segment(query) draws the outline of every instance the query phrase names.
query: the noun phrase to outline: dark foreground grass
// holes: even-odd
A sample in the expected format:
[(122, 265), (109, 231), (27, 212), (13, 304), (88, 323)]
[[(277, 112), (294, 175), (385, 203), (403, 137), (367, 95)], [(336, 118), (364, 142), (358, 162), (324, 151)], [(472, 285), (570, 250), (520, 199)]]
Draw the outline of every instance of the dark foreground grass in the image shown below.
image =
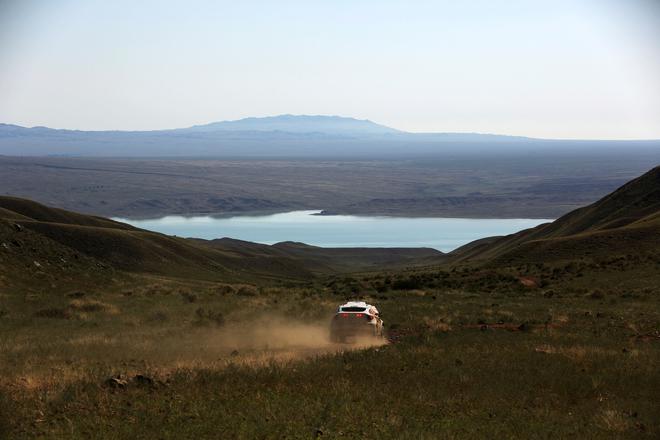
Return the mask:
[[(247, 296), (219, 294), (214, 286), (197, 286), (194, 300), (163, 283), (155, 294), (153, 287), (124, 294), (97, 295), (93, 300), (66, 299), (71, 317), (32, 317), (33, 310), (12, 307), (4, 321), (2, 345), (5, 353), (0, 384), (0, 438), (317, 438), (658, 438), (660, 434), (660, 344), (657, 333), (660, 321), (657, 295), (652, 291), (631, 296), (622, 294), (545, 296), (537, 292), (480, 293), (437, 289), (388, 291), (370, 299), (379, 305), (396, 343), (385, 346), (337, 353), (332, 350), (302, 352), (293, 362), (276, 356), (246, 363), (243, 354), (216, 353), (208, 357), (209, 334), (222, 334), (225, 328), (214, 321), (200, 322), (199, 308), (224, 312), (224, 326), (274, 313), (309, 322), (320, 320), (341, 299), (304, 289), (287, 291), (265, 289)], [(110, 375), (143, 373), (155, 381), (131, 381), (122, 389), (103, 384)]]
[(315, 436), (369, 438), (657, 438), (659, 377), (657, 373), (658, 351), (648, 346), (623, 352), (619, 344), (594, 344), (594, 340), (569, 343), (542, 334), (472, 330), (414, 336), (399, 344), (282, 365), (274, 364), (257, 367), (231, 367), (221, 370), (182, 370), (171, 376), (166, 384), (110, 389), (88, 382), (72, 384), (55, 396), (39, 393), (19, 402), (4, 401), (3, 409), (16, 425), (11, 434), (16, 437), (39, 435), (58, 438), (307, 438)]

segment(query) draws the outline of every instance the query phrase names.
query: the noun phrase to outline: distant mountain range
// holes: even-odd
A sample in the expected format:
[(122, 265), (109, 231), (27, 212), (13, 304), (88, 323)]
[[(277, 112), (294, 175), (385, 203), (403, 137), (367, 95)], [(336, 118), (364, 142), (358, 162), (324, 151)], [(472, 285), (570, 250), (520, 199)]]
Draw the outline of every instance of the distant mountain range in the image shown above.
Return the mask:
[(243, 131), (272, 132), (303, 133), (313, 133), (345, 136), (346, 135), (362, 136), (367, 135), (382, 135), (400, 133), (404, 132), (370, 121), (338, 116), (304, 115), (280, 115), (268, 117), (251, 117), (238, 120), (216, 122), (175, 130), (179, 132), (207, 132), (228, 131), (239, 132)]
[(217, 122), (185, 128), (147, 131), (85, 131), (34, 127), (30, 128), (0, 123), (0, 154), (18, 156), (40, 156), (155, 157), (284, 157), (389, 156), (430, 155), (428, 154), (522, 151), (571, 151), (596, 147), (600, 150), (614, 148), (659, 149), (660, 141), (575, 141), (547, 140), (522, 137), (473, 133), (411, 133), (384, 126), (371, 121), (335, 116), (282, 115)]

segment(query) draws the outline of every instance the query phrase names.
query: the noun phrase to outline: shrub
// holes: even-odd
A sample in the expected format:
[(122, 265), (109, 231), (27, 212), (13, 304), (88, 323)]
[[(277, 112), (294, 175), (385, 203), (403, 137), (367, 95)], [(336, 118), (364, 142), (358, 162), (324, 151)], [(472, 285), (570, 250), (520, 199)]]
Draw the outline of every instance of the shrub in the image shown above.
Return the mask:
[(193, 303), (195, 303), (196, 302), (198, 298), (197, 295), (194, 294), (189, 292), (180, 292), (180, 294), (184, 302)]
[(197, 318), (195, 322), (196, 325), (205, 325), (209, 323), (212, 323), (218, 326), (223, 326), (225, 322), (224, 315), (220, 311), (210, 310), (205, 309), (200, 307), (195, 312)]
[(600, 299), (604, 298), (604, 295), (602, 291), (598, 290), (594, 290), (589, 294), (589, 298), (592, 299)]
[(46, 309), (41, 309), (35, 312), (33, 316), (41, 318), (62, 319), (68, 319), (72, 316), (69, 310), (65, 308), (44, 308)]
[(237, 295), (242, 296), (255, 296), (258, 294), (258, 290), (256, 287), (247, 285), (245, 286), (241, 286), (236, 293)]
[(77, 299), (69, 302), (69, 309), (76, 311), (83, 312), (105, 312), (115, 314), (119, 312), (119, 310), (116, 306), (109, 304), (104, 303), (96, 300), (83, 300)]
[(169, 317), (166, 313), (162, 311), (152, 313), (148, 318), (147, 321), (152, 322), (163, 322), (168, 321)]
[(236, 290), (235, 290), (233, 286), (225, 284), (221, 284), (221, 285), (216, 286), (215, 290), (218, 294), (225, 295), (230, 294), (234, 294)]
[(84, 292), (79, 291), (76, 291), (69, 293), (67, 296), (71, 298), (81, 298), (85, 296), (87, 294)]
[(392, 289), (397, 290), (408, 290), (419, 289), (424, 287), (424, 283), (422, 279), (417, 277), (413, 276), (406, 278), (401, 278), (397, 279), (392, 282)]

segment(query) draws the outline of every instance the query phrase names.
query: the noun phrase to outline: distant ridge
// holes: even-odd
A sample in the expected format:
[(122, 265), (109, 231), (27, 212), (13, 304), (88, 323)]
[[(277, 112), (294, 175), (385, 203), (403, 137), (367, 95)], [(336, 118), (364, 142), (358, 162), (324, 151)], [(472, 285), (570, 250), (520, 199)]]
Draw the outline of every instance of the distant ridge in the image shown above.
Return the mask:
[(186, 131), (259, 131), (263, 132), (274, 131), (293, 133), (315, 133), (338, 134), (391, 134), (404, 132), (366, 120), (361, 120), (353, 118), (337, 116), (309, 115), (295, 115), (287, 114), (283, 115), (264, 117), (250, 117), (237, 120), (214, 122), (202, 125), (197, 125), (184, 129), (178, 129), (179, 132)]
[(89, 131), (34, 127), (30, 128), (9, 124), (0, 124), (0, 155), (21, 156), (50, 156), (143, 157), (329, 157), (402, 157), (452, 154), (549, 152), (553, 153), (595, 150), (600, 153), (608, 149), (614, 151), (621, 149), (660, 152), (660, 141), (587, 141), (547, 140), (505, 135), (470, 133), (414, 133), (402, 131), (367, 120), (338, 116), (308, 115), (287, 115), (252, 117), (237, 120), (216, 122), (184, 128), (146, 131), (123, 131), (119, 130)]

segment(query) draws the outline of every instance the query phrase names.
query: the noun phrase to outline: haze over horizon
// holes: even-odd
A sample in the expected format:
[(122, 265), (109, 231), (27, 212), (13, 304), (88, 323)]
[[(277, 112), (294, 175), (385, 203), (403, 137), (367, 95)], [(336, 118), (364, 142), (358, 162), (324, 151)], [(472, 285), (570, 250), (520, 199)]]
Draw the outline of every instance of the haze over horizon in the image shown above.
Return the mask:
[(183, 7), (175, 2), (87, 2), (72, 0), (50, 4), (34, 0), (0, 2), (0, 122), (19, 125), (88, 130), (157, 130), (265, 115), (296, 114), (340, 115), (369, 120), (407, 132), (474, 132), (556, 139), (660, 139), (660, 4), (652, 0), (524, 2), (520, 1), (420, 2), (405, 4), (389, 1), (323, 3), (298, 1), (241, 3), (198, 1)]

